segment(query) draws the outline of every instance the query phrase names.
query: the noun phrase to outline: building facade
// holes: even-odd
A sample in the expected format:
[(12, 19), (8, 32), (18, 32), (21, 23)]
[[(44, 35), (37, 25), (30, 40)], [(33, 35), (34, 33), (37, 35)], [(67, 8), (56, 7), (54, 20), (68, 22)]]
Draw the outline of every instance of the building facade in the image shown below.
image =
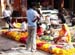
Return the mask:
[(62, 8), (64, 8), (74, 10), (75, 9), (74, 6), (75, 0), (45, 0), (49, 2), (51, 6), (57, 9)]
[[(0, 0), (0, 17), (2, 13), (2, 12), (5, 8), (6, 4), (10, 5), (13, 9), (14, 10), (20, 11), (18, 12), (22, 15), (20, 16), (26, 16), (27, 4), (27, 0)], [(75, 4), (74, 6), (75, 0), (45, 0), (49, 2), (49, 6), (50, 5), (55, 8), (57, 9), (64, 8), (69, 9), (75, 11)], [(30, 0), (32, 1), (36, 1), (40, 2), (42, 0)]]
[(22, 16), (26, 16), (25, 12), (26, 14), (27, 4), (27, 0), (0, 0), (0, 11), (2, 12), (5, 8), (6, 5), (8, 5), (14, 10), (18, 11), (21, 15)]

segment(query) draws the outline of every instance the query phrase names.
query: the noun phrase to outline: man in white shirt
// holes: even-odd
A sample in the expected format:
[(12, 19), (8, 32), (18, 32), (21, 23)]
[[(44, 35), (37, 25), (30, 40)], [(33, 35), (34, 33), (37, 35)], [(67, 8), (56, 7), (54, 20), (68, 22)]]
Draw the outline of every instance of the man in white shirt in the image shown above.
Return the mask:
[(7, 4), (6, 7), (4, 11), (3, 10), (3, 15), (5, 20), (7, 23), (8, 25), (9, 23), (9, 29), (12, 28), (11, 21), (10, 17), (11, 17), (12, 12)]
[[(28, 38), (26, 44), (27, 44), (26, 47), (27, 50), (29, 50), (29, 46), (30, 47), (32, 52), (36, 51), (36, 33), (37, 27), (36, 20), (40, 19), (39, 18), (39, 15), (35, 9), (36, 7), (36, 3), (31, 3), (31, 4), (28, 10), (27, 9), (27, 14), (28, 26), (28, 35), (29, 33)], [(30, 45), (30, 44), (31, 44), (32, 45)]]

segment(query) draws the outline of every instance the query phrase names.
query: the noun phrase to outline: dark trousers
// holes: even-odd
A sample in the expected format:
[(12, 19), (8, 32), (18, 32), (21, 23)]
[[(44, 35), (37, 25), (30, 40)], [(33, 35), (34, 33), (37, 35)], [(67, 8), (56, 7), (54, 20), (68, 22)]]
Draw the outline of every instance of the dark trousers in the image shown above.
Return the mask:
[(5, 17), (4, 19), (7, 23), (9, 25), (9, 29), (12, 28), (11, 23), (10, 17)]

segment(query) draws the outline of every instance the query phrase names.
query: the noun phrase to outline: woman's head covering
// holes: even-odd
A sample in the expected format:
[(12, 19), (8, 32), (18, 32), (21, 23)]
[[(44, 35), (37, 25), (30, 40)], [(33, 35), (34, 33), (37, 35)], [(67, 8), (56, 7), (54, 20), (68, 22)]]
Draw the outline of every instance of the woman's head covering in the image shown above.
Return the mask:
[(69, 41), (71, 42), (71, 36), (68, 25), (67, 24), (63, 24), (66, 31), (67, 32), (70, 39)]

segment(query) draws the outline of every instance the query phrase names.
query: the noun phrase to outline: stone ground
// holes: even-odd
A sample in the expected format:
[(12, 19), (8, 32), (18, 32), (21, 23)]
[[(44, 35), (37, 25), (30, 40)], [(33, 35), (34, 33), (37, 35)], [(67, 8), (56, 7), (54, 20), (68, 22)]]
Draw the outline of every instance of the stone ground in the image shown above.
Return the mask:
[(13, 50), (15, 51), (3, 52), (1, 53), (3, 54), (0, 54), (1, 55), (51, 55), (42, 51), (38, 51), (34, 53), (25, 51), (26, 50)]
[[(11, 40), (7, 38), (5, 38), (2, 36), (0, 36), (0, 55), (51, 55), (47, 53), (42, 51), (37, 50), (37, 52), (35, 53), (29, 52), (23, 49), (26, 47), (20, 47), (20, 45), (24, 45), (24, 44)], [(16, 48), (17, 48), (17, 49), (16, 50)]]

